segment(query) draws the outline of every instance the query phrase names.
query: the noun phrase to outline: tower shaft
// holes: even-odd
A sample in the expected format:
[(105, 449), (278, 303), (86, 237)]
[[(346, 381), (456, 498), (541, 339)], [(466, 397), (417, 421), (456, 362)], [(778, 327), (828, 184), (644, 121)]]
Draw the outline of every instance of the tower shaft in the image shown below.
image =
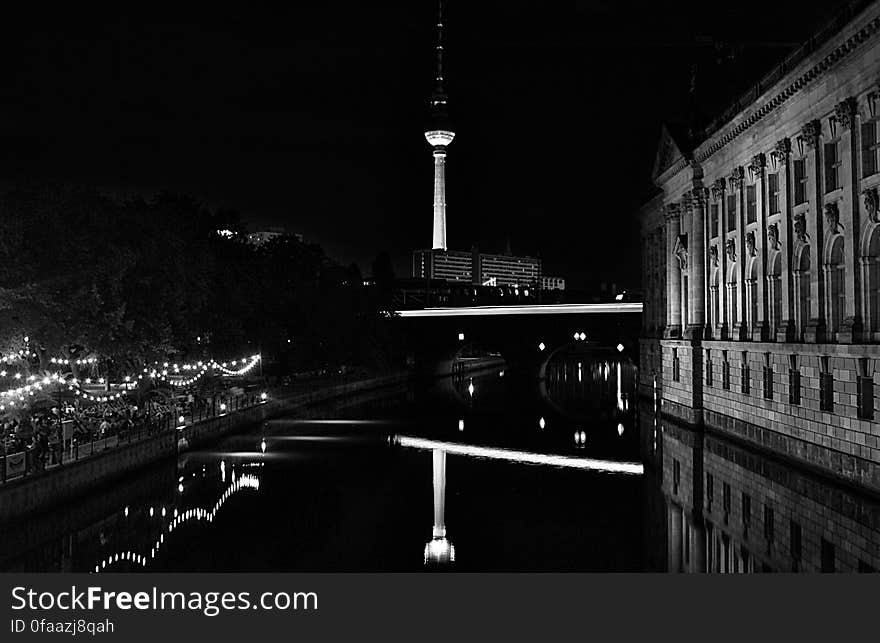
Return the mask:
[(434, 189), (433, 212), (433, 243), (432, 248), (446, 250), (447, 248), (446, 225), (446, 201), (445, 172), (446, 154), (444, 150), (435, 148), (433, 152), (434, 162)]

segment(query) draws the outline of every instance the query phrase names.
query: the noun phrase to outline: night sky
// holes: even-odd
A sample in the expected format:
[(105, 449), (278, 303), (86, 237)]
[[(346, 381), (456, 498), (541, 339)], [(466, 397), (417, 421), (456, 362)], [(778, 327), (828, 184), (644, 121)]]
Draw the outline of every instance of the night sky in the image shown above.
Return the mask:
[[(241, 4), (236, 11), (187, 12), (179, 8), (122, 14), (75, 11), (4, 17), (0, 35), (0, 178), (5, 182), (26, 179), (89, 183), (117, 193), (165, 190), (193, 194), (212, 206), (238, 209), (252, 228), (279, 224), (318, 243), (342, 262), (357, 261), (366, 274), (379, 250), (392, 253), (400, 276), (408, 276), (410, 250), (431, 245), (432, 158), (423, 134), (432, 82), (435, 1), (388, 4), (330, 2), (291, 4), (286, 10), (260, 11)], [(503, 251), (508, 237), (514, 253), (542, 255), (546, 273), (566, 276), (574, 286), (590, 286), (602, 279), (629, 286), (638, 285), (637, 206), (651, 195), (650, 174), (661, 122), (712, 116), (831, 16), (843, 2), (667, 3), (506, 1), (494, 2), (451, 0), (446, 7), (447, 86), (457, 138), (450, 147), (447, 168), (448, 235), (451, 248)]]

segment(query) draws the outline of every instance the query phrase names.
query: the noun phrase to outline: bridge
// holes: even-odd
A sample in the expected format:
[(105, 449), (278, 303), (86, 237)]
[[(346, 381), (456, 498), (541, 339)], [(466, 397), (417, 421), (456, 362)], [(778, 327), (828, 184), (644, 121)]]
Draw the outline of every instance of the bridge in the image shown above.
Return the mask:
[(563, 315), (604, 314), (641, 314), (643, 310), (643, 304), (639, 302), (616, 302), (614, 303), (562, 304), (459, 307), (441, 307), (394, 311), (391, 315), (403, 318), (471, 317), (526, 315)]
[(638, 337), (641, 324), (642, 302), (614, 302), (597, 303), (501, 305), (426, 308), (393, 311), (391, 318), (401, 336), (405, 337), (416, 366), (435, 375), (453, 374), (464, 358), (490, 354), (500, 355), (508, 365), (528, 372), (540, 379), (545, 377), (547, 366), (553, 358), (572, 352), (585, 353), (608, 352), (638, 364)]

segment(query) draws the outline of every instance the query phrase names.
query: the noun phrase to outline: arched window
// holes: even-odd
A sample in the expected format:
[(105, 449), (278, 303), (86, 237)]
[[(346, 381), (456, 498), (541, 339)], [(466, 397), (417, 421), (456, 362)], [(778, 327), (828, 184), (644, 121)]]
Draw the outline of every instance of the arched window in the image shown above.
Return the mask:
[(713, 327), (718, 327), (721, 323), (721, 317), (720, 313), (721, 305), (721, 298), (724, 294), (719, 292), (720, 270), (716, 268), (713, 272), (711, 281), (710, 292), (710, 308)]
[(769, 322), (770, 334), (771, 339), (774, 338), (777, 330), (780, 326), (782, 313), (782, 304), (783, 288), (781, 282), (781, 252), (777, 251), (771, 257), (769, 263), (769, 269), (767, 277), (768, 291), (768, 300), (770, 303), (770, 318)]
[(871, 334), (870, 339), (879, 339), (873, 335), (880, 332), (880, 226), (872, 225), (866, 232), (866, 242), (863, 248), (863, 255), (861, 259), (863, 274), (863, 298), (865, 310), (865, 319), (864, 327), (866, 332)]
[(746, 319), (750, 336), (756, 326), (758, 321), (758, 307), (757, 282), (757, 259), (752, 259), (749, 266), (746, 280), (747, 318)]
[(845, 293), (845, 267), (843, 253), (844, 242), (842, 235), (837, 235), (831, 242), (830, 250), (826, 267), (826, 283), (828, 295), (827, 300), (827, 319), (828, 329), (832, 337), (834, 333), (841, 332), (846, 308)]
[(736, 264), (731, 264), (728, 274), (731, 280), (727, 283), (727, 305), (729, 313), (729, 327), (731, 331), (739, 321), (738, 291), (737, 284), (737, 277)]
[(795, 326), (797, 338), (803, 340), (804, 332), (810, 316), (810, 281), (811, 277), (810, 272), (811, 268), (809, 250), (809, 245), (805, 244), (800, 247), (799, 254), (796, 258), (793, 274), (794, 280), (794, 289), (796, 297), (795, 308)]

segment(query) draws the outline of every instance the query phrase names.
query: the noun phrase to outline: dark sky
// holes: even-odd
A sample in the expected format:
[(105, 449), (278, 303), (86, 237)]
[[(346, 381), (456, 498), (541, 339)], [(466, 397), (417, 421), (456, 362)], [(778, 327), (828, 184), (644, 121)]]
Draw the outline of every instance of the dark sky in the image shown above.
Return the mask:
[[(47, 11), (19, 17), (3, 16), (0, 44), (0, 180), (28, 178), (83, 182), (121, 191), (171, 190), (196, 195), (211, 205), (238, 209), (253, 226), (282, 225), (319, 243), (340, 261), (357, 261), (366, 272), (378, 251), (389, 250), (403, 273), (411, 250), (431, 244), (432, 159), (422, 135), (432, 81), (434, 1), (386, 4), (333, 2), (293, 3), (285, 10), (260, 11), (239, 3), (235, 11), (188, 12), (179, 6), (128, 14)], [(457, 135), (447, 158), (449, 247), (501, 250), (509, 236), (514, 253), (542, 254), (546, 273), (565, 275), (576, 286), (602, 279), (630, 285), (638, 281), (638, 238), (634, 210), (650, 193), (649, 176), (661, 120), (685, 121), (690, 111), (691, 68), (696, 65), (696, 103), (709, 114), (778, 61), (843, 3), (839, 2), (702, 3), (510, 0), (501, 2), (452, 0), (446, 3), (448, 92)]]

